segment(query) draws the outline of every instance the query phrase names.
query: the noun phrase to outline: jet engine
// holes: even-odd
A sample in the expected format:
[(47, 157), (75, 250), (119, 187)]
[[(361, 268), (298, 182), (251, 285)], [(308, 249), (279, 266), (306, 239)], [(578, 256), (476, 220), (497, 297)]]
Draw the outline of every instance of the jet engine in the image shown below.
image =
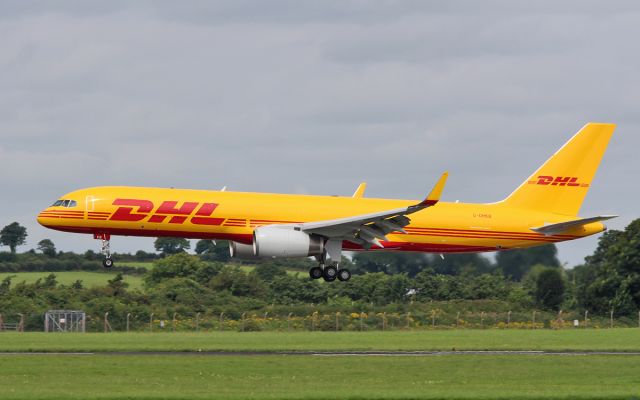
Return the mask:
[(250, 259), (261, 258), (282, 258), (307, 257), (311, 256), (322, 255), (324, 251), (324, 239), (320, 236), (308, 234), (290, 227), (280, 227), (270, 226), (266, 227), (259, 227), (254, 232), (252, 245), (229, 241), (230, 254), (232, 258)]
[(270, 257), (275, 258), (298, 257), (306, 257), (320, 255), (324, 252), (324, 239), (316, 235), (310, 235), (294, 228), (284, 227), (267, 226), (258, 228), (254, 231), (253, 248), (255, 256), (262, 258)]
[(254, 249), (253, 244), (249, 244), (249, 245), (232, 241), (229, 241), (229, 245), (230, 255), (232, 258), (249, 259), (255, 259), (257, 258), (254, 253)]

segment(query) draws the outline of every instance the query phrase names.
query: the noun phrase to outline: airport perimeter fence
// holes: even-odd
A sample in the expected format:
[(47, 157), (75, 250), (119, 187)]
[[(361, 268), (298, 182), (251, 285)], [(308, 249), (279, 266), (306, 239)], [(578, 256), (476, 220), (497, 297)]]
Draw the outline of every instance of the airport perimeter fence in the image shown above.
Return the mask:
[[(107, 313), (100, 315), (87, 315), (85, 323), (86, 332), (202, 332), (225, 331), (245, 332), (258, 331), (363, 331), (423, 330), (480, 329), (595, 329), (627, 327), (640, 327), (640, 311), (636, 317), (624, 316), (616, 316), (614, 312), (603, 315), (594, 315), (588, 312), (567, 312), (523, 311), (491, 312), (475, 311), (445, 312), (439, 308), (425, 311), (403, 312), (372, 311), (366, 312), (355, 311), (349, 312), (315, 312), (305, 315), (291, 313), (251, 312), (221, 312), (192, 313), (186, 316), (176, 313), (170, 315), (162, 314)], [(44, 331), (44, 314), (0, 314), (0, 331)]]

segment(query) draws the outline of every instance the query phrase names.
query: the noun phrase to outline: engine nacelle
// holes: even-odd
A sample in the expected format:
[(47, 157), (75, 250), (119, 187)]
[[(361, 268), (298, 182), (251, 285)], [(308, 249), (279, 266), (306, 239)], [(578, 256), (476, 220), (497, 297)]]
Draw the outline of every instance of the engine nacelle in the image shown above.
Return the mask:
[(282, 228), (281, 227), (260, 227), (255, 230), (253, 242), (254, 255), (261, 258), (268, 257), (276, 258), (297, 257), (306, 257), (320, 255), (324, 252), (324, 240), (321, 236), (311, 235), (293, 228)]
[(229, 241), (229, 245), (230, 255), (232, 258), (249, 259), (254, 259), (259, 258), (254, 255), (254, 249), (253, 244), (248, 245), (232, 241)]

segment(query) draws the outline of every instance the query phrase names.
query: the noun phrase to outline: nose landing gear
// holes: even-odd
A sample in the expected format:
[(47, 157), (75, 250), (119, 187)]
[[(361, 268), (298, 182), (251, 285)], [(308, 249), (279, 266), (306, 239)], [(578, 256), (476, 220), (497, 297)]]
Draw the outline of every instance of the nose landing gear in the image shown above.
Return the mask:
[(114, 264), (112, 259), (112, 255), (110, 249), (110, 234), (102, 233), (96, 233), (93, 238), (101, 240), (101, 253), (106, 257), (103, 261), (103, 266), (106, 268), (111, 268)]

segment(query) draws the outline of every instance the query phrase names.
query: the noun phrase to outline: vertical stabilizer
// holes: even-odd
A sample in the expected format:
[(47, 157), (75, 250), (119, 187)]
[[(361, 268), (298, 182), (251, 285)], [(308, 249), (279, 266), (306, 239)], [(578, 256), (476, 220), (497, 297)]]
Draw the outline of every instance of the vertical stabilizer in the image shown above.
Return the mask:
[(502, 202), (505, 206), (523, 208), (572, 216), (576, 216), (586, 195), (615, 128), (615, 124), (599, 123), (588, 123), (511, 194)]

